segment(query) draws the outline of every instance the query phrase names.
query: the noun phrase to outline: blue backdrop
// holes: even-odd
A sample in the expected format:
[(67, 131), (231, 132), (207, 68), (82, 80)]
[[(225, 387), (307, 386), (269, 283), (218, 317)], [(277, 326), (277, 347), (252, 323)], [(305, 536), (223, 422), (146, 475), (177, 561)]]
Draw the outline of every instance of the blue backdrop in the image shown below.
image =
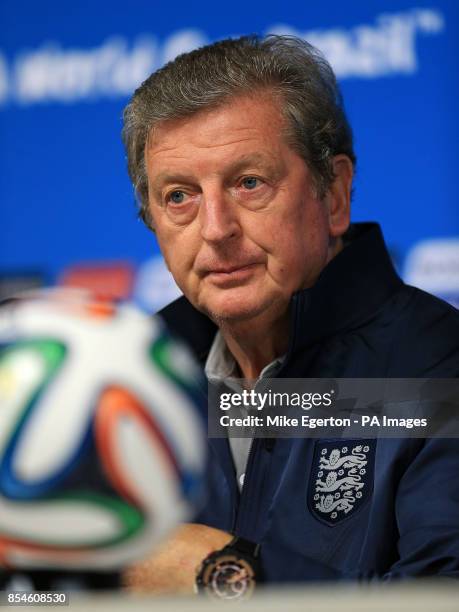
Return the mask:
[(122, 111), (132, 91), (150, 72), (178, 53), (222, 37), (252, 32), (278, 32), (300, 35), (321, 48), (333, 65), (341, 83), (348, 113), (354, 129), (358, 164), (353, 211), (354, 220), (380, 220), (398, 268), (408, 281), (433, 291), (453, 302), (459, 301), (459, 219), (456, 193), (458, 141), (459, 3), (454, 0), (314, 3), (303, 0), (279, 3), (233, 1), (227, 8), (221, 3), (105, 2), (55, 2), (48, 0), (4, 0), (0, 4), (0, 206), (0, 276), (4, 279), (36, 273), (47, 283), (57, 282), (72, 265), (131, 261), (134, 297), (149, 308), (163, 303), (174, 293), (158, 259), (150, 259), (158, 252), (154, 237), (137, 221), (132, 190), (128, 180), (120, 137)]

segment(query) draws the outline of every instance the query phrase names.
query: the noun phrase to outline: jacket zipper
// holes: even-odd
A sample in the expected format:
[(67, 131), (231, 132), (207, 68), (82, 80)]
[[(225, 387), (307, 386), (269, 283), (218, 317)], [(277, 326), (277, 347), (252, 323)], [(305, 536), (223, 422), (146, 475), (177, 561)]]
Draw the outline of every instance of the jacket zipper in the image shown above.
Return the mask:
[(245, 531), (251, 522), (250, 511), (250, 505), (248, 497), (251, 488), (250, 486), (250, 482), (254, 477), (253, 473), (255, 464), (254, 457), (257, 452), (257, 447), (259, 447), (259, 439), (254, 438), (251, 443), (247, 459), (244, 481), (240, 494), (238, 509), (234, 516), (232, 528), (232, 533), (237, 533), (241, 531)]

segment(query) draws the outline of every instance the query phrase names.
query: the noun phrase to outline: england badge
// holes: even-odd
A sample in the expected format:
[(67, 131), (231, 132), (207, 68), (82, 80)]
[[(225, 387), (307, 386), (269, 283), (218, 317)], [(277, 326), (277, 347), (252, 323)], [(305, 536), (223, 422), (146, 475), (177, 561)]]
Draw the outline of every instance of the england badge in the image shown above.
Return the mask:
[(310, 512), (317, 518), (328, 525), (333, 526), (354, 514), (372, 494), (373, 486), (376, 440), (320, 440), (316, 442), (308, 490), (308, 504)]

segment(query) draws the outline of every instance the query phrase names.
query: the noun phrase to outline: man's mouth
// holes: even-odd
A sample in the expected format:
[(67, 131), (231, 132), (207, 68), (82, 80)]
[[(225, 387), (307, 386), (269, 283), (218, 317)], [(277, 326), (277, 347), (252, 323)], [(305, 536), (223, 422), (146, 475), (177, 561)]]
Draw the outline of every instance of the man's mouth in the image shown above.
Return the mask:
[(230, 274), (238, 270), (242, 270), (246, 268), (249, 268), (257, 264), (253, 263), (250, 263), (248, 264), (237, 265), (227, 266), (221, 266), (213, 268), (212, 269), (207, 272), (209, 273)]
[(233, 265), (229, 266), (217, 266), (207, 271), (205, 275), (207, 279), (216, 284), (221, 285), (227, 285), (238, 284), (250, 278), (254, 271), (257, 265), (261, 265), (257, 262), (253, 262), (253, 263)]

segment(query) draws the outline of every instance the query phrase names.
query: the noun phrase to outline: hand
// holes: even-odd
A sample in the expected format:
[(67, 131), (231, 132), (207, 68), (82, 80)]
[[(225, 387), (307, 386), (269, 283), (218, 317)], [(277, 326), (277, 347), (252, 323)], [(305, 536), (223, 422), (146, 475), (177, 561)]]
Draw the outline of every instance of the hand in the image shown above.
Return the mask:
[(129, 591), (134, 592), (161, 594), (190, 594), (194, 592), (194, 587), (196, 571), (202, 560), (212, 552), (222, 548), (233, 538), (231, 534), (214, 528), (199, 524), (184, 524), (175, 531), (170, 538), (166, 540), (156, 553), (149, 559), (133, 566), (126, 570), (123, 577), (125, 585)]

